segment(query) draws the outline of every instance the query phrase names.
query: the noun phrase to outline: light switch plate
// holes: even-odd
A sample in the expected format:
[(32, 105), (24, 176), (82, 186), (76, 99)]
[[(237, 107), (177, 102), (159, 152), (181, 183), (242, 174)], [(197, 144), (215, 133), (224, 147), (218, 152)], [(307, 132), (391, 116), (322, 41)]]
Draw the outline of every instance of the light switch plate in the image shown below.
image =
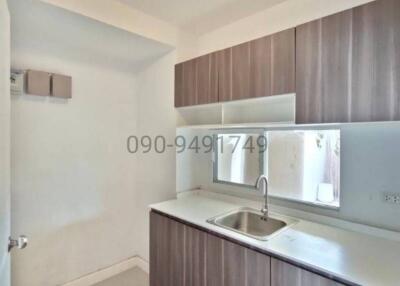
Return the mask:
[(32, 70), (28, 70), (26, 73), (26, 92), (29, 94), (43, 96), (50, 96), (50, 80), (51, 74), (45, 72)]
[(53, 74), (52, 77), (52, 90), (51, 95), (55, 97), (61, 98), (65, 98), (67, 99), (72, 98), (72, 78), (69, 76), (61, 75), (57, 74)]

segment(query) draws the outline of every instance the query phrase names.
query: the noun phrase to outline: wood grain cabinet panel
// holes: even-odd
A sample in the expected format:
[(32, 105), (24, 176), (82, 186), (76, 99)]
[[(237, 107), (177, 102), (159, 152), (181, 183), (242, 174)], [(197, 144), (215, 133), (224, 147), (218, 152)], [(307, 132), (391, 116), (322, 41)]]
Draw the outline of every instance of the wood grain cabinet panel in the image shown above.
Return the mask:
[(209, 54), (175, 65), (175, 107), (191, 106), (192, 105), (212, 103), (218, 102), (218, 86), (217, 63), (217, 59), (215, 54)]
[(183, 95), (184, 97), (183, 90), (183, 63), (182, 63), (175, 65), (175, 107), (180, 107), (184, 106), (184, 100)]
[(150, 286), (164, 285), (164, 281), (169, 280), (169, 269), (165, 265), (169, 264), (168, 259), (168, 244), (167, 240), (162, 237), (169, 237), (168, 219), (164, 217), (152, 212), (150, 214), (150, 280)]
[(271, 264), (271, 258), (268, 256), (254, 251), (246, 248), (246, 286), (270, 286), (271, 268), (270, 270)]
[(266, 255), (214, 235), (210, 234), (151, 211), (150, 216), (150, 286), (261, 286), (337, 286), (341, 284)]
[(253, 97), (250, 92), (250, 70), (251, 66), (250, 61), (250, 43), (248, 42), (232, 47), (232, 93), (231, 97), (233, 101), (234, 100), (243, 99)]
[(228, 101), (232, 100), (232, 49), (229, 48), (216, 52), (215, 55), (217, 63), (218, 81), (218, 101), (221, 102)]
[(295, 28), (276, 33), (270, 36), (271, 38), (271, 49), (270, 47), (271, 55), (271, 94), (274, 95), (293, 93), (295, 92)]
[(184, 240), (184, 225), (183, 225), (158, 214), (152, 213), (150, 215), (150, 243), (152, 247), (150, 249), (150, 286), (184, 286)]
[(218, 82), (217, 71), (216, 58), (214, 54), (208, 54), (195, 59), (196, 65), (196, 89), (197, 99), (196, 104), (201, 104), (214, 103), (218, 101)]
[(246, 257), (245, 259), (246, 252), (245, 248), (233, 243), (224, 240), (224, 245), (223, 258), (224, 262), (223, 269), (224, 277), (223, 282), (224, 280), (223, 286), (241, 286), (245, 285), (246, 277)]
[(200, 286), (204, 286), (206, 278), (205, 276), (206, 268), (206, 249), (207, 237), (206, 233), (190, 227), (185, 227), (185, 236), (184, 241), (185, 247), (184, 270), (184, 285)]
[(196, 82), (197, 78), (196, 71), (196, 63), (197, 63), (196, 59), (192, 59), (194, 60), (190, 60), (183, 63), (183, 74), (182, 81), (183, 79), (182, 88), (182, 102), (183, 102), (182, 106), (187, 106), (196, 105), (197, 103), (197, 89)]
[(378, 0), (367, 4), (299, 26), (296, 31), (296, 123), (325, 123), (400, 120), (400, 19), (399, 15), (400, 7), (400, 1), (394, 0)]
[(352, 11), (346, 11), (331, 16), (308, 23), (297, 27), (296, 36), (296, 123), (313, 123), (336, 122), (345, 122), (349, 121), (348, 107), (351, 89), (351, 65), (349, 64), (351, 60), (351, 35)]
[(351, 117), (352, 121), (369, 121), (400, 120), (400, 1), (396, 0), (378, 0), (353, 9), (353, 46), (352, 69), (352, 92)]
[(150, 286), (158, 286), (162, 285), (167, 286), (183, 285), (183, 242), (184, 226), (163, 216), (151, 212), (150, 217), (150, 243), (152, 246), (150, 249), (150, 269), (151, 273), (150, 278)]
[(283, 94), (295, 92), (295, 29), (291, 29), (245, 43), (232, 48), (232, 100)]
[(206, 245), (206, 286), (219, 286), (223, 285), (223, 273), (224, 275), (223, 266), (223, 254), (224, 240), (213, 235), (207, 234)]
[(323, 277), (294, 266), (279, 260), (272, 258), (271, 261), (271, 286), (341, 286), (342, 284), (333, 281)]
[(272, 62), (271, 41), (271, 37), (267, 36), (250, 42), (250, 82), (251, 80), (250, 88), (250, 92), (249, 97), (259, 97), (268, 96), (272, 95)]
[(289, 93), (295, 92), (295, 28), (265, 37), (193, 59), (175, 66), (175, 106), (177, 107), (252, 98)]

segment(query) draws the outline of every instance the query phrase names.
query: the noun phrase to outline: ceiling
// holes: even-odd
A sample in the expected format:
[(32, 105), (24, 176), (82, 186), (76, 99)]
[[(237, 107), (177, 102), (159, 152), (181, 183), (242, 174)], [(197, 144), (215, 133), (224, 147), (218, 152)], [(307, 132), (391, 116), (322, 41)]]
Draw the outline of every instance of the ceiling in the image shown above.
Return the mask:
[(145, 13), (175, 25), (190, 32), (198, 34), (202, 34), (218, 28), (268, 8), (287, 0), (117, 0)]
[(24, 0), (14, 0), (9, 2), (11, 17), (12, 50), (21, 52), (34, 50), (40, 53), (56, 56), (68, 57), (73, 60), (95, 64), (105, 65), (134, 72), (141, 69), (144, 65), (170, 51), (170, 47), (99, 22), (38, 1)]

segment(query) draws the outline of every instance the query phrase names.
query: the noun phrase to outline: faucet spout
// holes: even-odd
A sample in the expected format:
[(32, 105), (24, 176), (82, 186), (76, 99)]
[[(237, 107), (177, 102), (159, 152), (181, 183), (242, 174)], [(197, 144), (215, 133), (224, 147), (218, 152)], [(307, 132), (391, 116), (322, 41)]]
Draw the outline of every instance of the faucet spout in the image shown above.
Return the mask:
[(261, 210), (263, 217), (264, 220), (268, 220), (268, 214), (269, 210), (268, 205), (268, 180), (266, 176), (264, 175), (260, 175), (257, 180), (256, 183), (255, 187), (262, 192), (263, 195), (265, 199), (264, 204)]

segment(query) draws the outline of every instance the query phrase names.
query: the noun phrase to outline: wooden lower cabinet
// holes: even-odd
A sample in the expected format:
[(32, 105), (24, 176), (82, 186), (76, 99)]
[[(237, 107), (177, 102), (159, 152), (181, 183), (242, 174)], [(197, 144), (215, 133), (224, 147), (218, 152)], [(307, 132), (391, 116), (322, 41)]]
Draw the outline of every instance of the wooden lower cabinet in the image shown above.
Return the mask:
[(337, 286), (344, 285), (328, 279), (305, 270), (284, 262), (277, 259), (271, 258), (271, 286)]
[(250, 249), (179, 222), (157, 213), (151, 211), (150, 216), (150, 286), (327, 286), (342, 285), (335, 282)]
[(180, 286), (184, 285), (184, 277), (183, 275), (185, 251), (184, 236), (185, 226), (182, 224), (163, 216), (151, 213), (150, 234), (150, 266), (152, 274), (150, 277), (150, 285), (163, 285)]

